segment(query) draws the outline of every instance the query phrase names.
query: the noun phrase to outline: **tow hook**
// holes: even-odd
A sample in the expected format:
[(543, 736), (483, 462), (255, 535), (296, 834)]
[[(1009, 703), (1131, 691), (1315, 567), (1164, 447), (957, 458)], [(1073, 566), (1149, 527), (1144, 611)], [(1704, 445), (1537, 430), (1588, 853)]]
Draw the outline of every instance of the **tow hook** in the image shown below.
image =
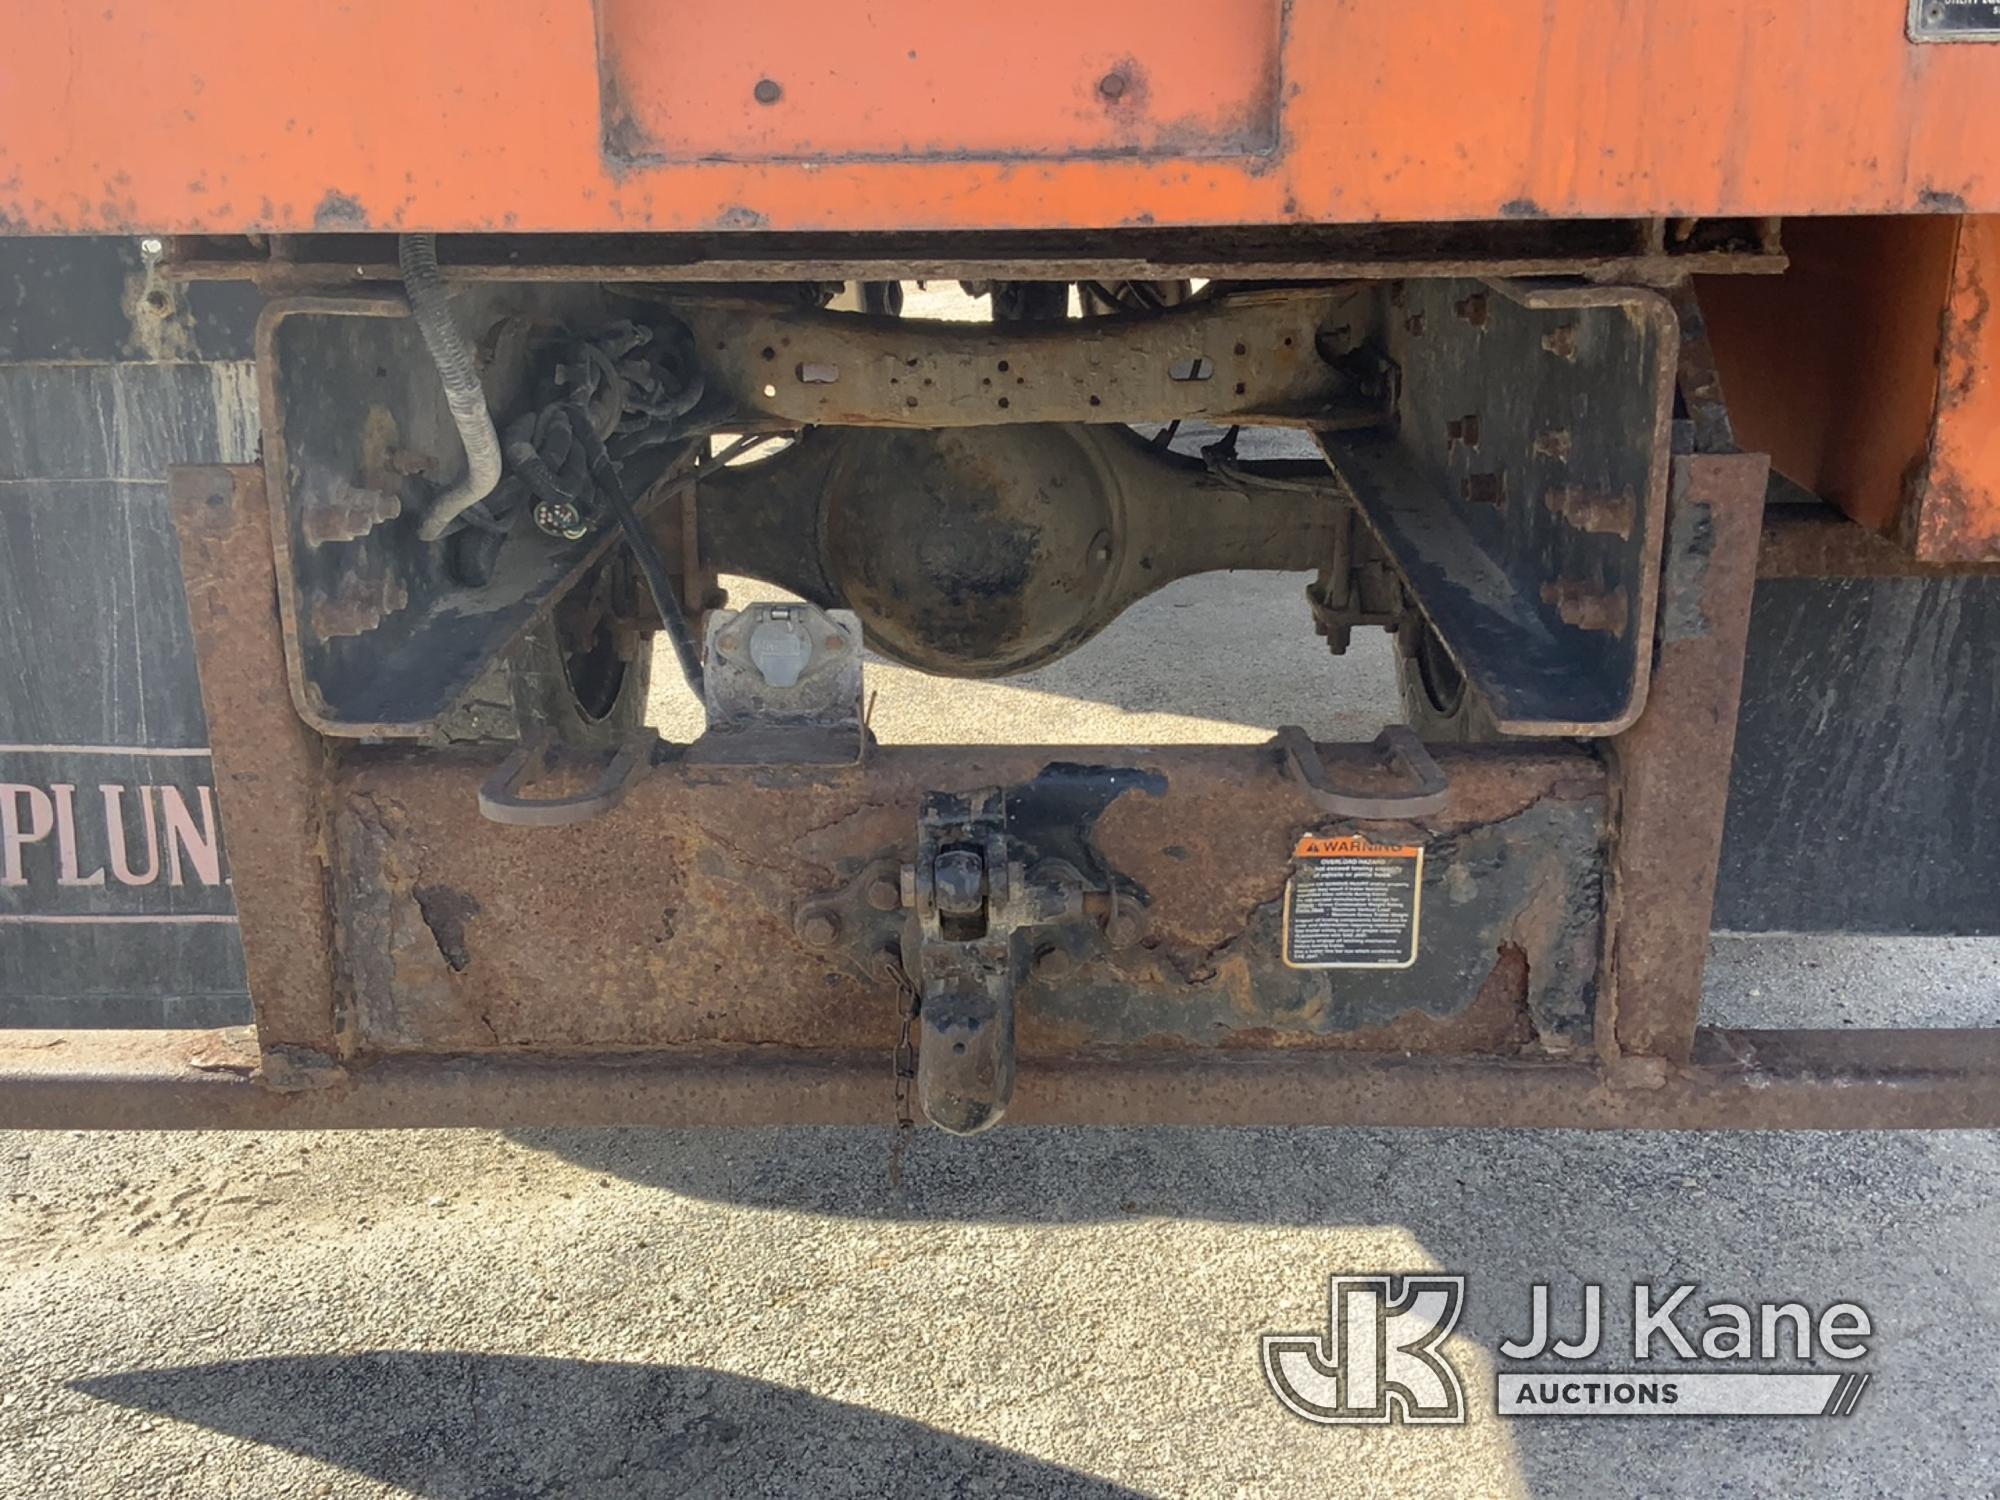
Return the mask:
[(1028, 866), (1008, 836), (1005, 793), (997, 787), (966, 794), (931, 793), (920, 806), (917, 859), (903, 871), (905, 894), (918, 928), (916, 1097), (930, 1122), (953, 1134), (975, 1135), (999, 1123), (1011, 1102), (1016, 1070), (1015, 995), (1032, 959), (1031, 929), (1101, 919), (1107, 934), (1136, 937), (1143, 929), (1143, 910), (1118, 900), (1114, 891), (1092, 891), (1076, 867), (1061, 859), (1042, 859)]

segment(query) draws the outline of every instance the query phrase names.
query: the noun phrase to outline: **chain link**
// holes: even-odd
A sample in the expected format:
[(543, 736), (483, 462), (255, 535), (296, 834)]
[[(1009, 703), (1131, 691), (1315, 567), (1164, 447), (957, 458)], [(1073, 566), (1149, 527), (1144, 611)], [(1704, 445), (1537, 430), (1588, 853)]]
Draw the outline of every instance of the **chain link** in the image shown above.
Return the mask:
[(896, 949), (885, 949), (878, 959), (878, 968), (896, 987), (901, 997), (900, 1029), (893, 1056), (894, 1077), (893, 1094), (896, 1132), (891, 1152), (889, 1172), (891, 1186), (899, 1186), (902, 1179), (902, 1160), (909, 1134), (914, 1126), (912, 1093), (916, 1072), (916, 1052), (913, 1033), (921, 1002), (921, 992), (905, 968)]

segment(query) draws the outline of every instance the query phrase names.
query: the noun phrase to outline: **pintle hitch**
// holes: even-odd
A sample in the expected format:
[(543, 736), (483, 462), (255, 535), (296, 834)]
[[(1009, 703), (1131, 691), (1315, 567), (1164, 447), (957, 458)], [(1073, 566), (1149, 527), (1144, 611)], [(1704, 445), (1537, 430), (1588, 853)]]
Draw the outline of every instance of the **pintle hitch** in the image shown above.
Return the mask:
[(965, 794), (931, 793), (920, 807), (916, 861), (904, 872), (904, 888), (919, 936), (915, 979), (919, 990), (916, 1095), (923, 1114), (951, 1134), (972, 1135), (998, 1124), (1010, 1103), (1015, 1077), (1015, 993), (1029, 961), (1023, 929), (1084, 919), (1086, 894), (1080, 873), (1063, 861), (1045, 860), (1029, 870), (1008, 838), (1005, 794), (997, 787)]
[(1054, 764), (1028, 783), (963, 792), (928, 792), (918, 806), (914, 858), (906, 861), (885, 850), (841, 885), (796, 907), (792, 925), (799, 940), (872, 979), (893, 981), (903, 1002), (903, 1030), (896, 1056), (898, 1123), (911, 1122), (911, 1096), (929, 1122), (955, 1134), (977, 1134), (1000, 1122), (1011, 1100), (1015, 1071), (1015, 995), (1031, 971), (1045, 984), (1079, 964), (1143, 943), (1149, 930), (1145, 889), (1107, 867), (1090, 836), (1101, 811), (1129, 790), (1162, 796), (1166, 781), (1155, 773), (1127, 768)]

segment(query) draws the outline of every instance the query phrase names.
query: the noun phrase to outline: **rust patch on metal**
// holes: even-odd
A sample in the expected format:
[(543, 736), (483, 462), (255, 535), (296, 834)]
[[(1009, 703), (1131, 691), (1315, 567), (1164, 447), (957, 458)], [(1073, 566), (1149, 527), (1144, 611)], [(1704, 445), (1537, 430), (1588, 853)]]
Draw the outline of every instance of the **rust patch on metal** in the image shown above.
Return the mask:
[(341, 884), (336, 936), (357, 1031), (371, 1047), (391, 1049), (427, 1045), (449, 1048), (491, 1045), (498, 1037), (477, 1010), (462, 1004), (450, 981), (467, 966), (453, 961), (447, 937), (467, 959), (467, 924), (478, 901), (461, 896), (453, 905), (457, 928), (439, 932), (419, 891), (441, 888), (424, 873), (425, 849), (412, 839), (405, 811), (389, 799), (350, 796), (333, 821)]
[(412, 893), (426, 925), (431, 931), (440, 954), (454, 972), (463, 972), (471, 962), (471, 955), (466, 939), (466, 922), (483, 911), (476, 898), (442, 884), (413, 885)]
[[(1411, 823), (1352, 825), (1320, 815), (1281, 777), (1243, 779), (1233, 786), (1179, 776), (1172, 795), (1153, 806), (1131, 799), (1113, 806), (1100, 825), (1099, 846), (1113, 866), (1135, 875), (1149, 890), (1150, 931), (1140, 951), (1112, 957), (1108, 976), (1085, 969), (1068, 987), (1024, 1008), (1024, 1018), (1064, 1017), (1070, 1038), (1187, 1046), (1228, 1045), (1237, 1034), (1283, 1034), (1291, 1045), (1341, 1045), (1376, 1034), (1404, 1002), (1436, 1023), (1438, 1044), (1449, 1046), (1481, 982), (1470, 969), (1480, 952), (1519, 951), (1535, 979), (1516, 996), (1551, 1049), (1562, 1050), (1586, 1019), (1600, 904), (1595, 858), (1601, 785), (1588, 761), (1534, 765), (1476, 760), (1446, 769), (1454, 800), (1443, 814)], [(1291, 971), (1279, 967), (1282, 899), (1298, 837), (1358, 828), (1377, 839), (1423, 843), (1431, 853), (1424, 898), (1431, 936), (1408, 975)], [(1339, 774), (1359, 778), (1369, 769), (1357, 763)], [(1466, 1045), (1483, 1045), (1475, 1018)]]
[[(788, 915), (804, 896), (833, 880), (842, 850), (893, 848), (910, 819), (834, 788), (855, 779), (796, 771), (676, 769), (634, 787), (618, 811), (585, 824), (525, 830), (485, 822), (465, 792), (491, 765), (436, 754), (356, 762), (349, 805), (364, 812), (346, 841), (352, 852), (343, 867), (343, 922), (362, 940), (400, 955), (357, 976), (357, 1003), (367, 1035), (380, 1046), (448, 1045), (574, 1046), (782, 1040), (801, 1045), (888, 1045), (889, 1001), (798, 940)], [(433, 931), (418, 896), (439, 887), (457, 893), (466, 965), (449, 963), (452, 933)]]
[(309, 610), (312, 632), (322, 641), (365, 634), (380, 624), (384, 618), (406, 607), (410, 601), (406, 582), (392, 573), (373, 580), (351, 571), (344, 576), (338, 594), (313, 600)]
[[(1152, 229), (1153, 216), (1140, 215), (1113, 238), (1102, 231), (1046, 231), (1026, 242), (964, 230), (914, 231), (889, 236), (816, 233), (551, 236), (523, 234), (457, 236), (449, 246), (452, 271), (466, 280), (716, 283), (956, 279), (1055, 281), (1188, 278), (1246, 282), (1339, 282), (1410, 277), (1521, 280), (1578, 275), (1605, 284), (1672, 286), (1692, 273), (1733, 277), (1778, 275), (1787, 265), (1776, 248), (1715, 247), (1697, 242), (1662, 255), (1636, 248), (1632, 220), (1534, 222), (1181, 226)], [(397, 280), (393, 235), (282, 235), (278, 249), (230, 236), (185, 236), (172, 241), (161, 271), (179, 281), (249, 280), (273, 294)]]
[(197, 360), (198, 355), (194, 321), (190, 315), (184, 290), (165, 274), (165, 267), (156, 259), (148, 256), (142, 268), (125, 276), (120, 304), (131, 329), (130, 347), (135, 354), (149, 361), (168, 363)]
[(308, 544), (317, 546), (332, 542), (350, 541), (366, 535), (378, 525), (398, 517), (402, 509), (400, 498), (393, 493), (339, 483), (327, 498), (303, 506), (300, 517), (301, 534)]
[(1498, 507), (1504, 505), (1507, 497), (1505, 472), (1495, 471), (1468, 475), (1460, 482), (1461, 497), (1468, 503)]
[(1635, 724), (1611, 743), (1615, 819), (1603, 986), (1597, 1009), (1597, 1049), (1608, 1064), (1628, 1052), (1686, 1061), (1697, 1023), (1726, 804), (1768, 468), (1763, 455), (1698, 455), (1677, 457), (1669, 504), (1673, 513), (1662, 594), (1663, 617), (1694, 614), (1702, 628), (1662, 628), (1646, 709)]
[[(1496, 948), (1492, 966), (1464, 1009), (1444, 1018), (1412, 1009), (1383, 1024), (1347, 1031), (1311, 1031), (1251, 1023), (1223, 1034), (1212, 1046), (1225, 1053), (1274, 1051), (1331, 1053), (1369, 1051), (1435, 1055), (1464, 1054), (1508, 1055), (1559, 1053), (1565, 1048), (1543, 1049), (1527, 1004), (1529, 968), (1524, 949), (1509, 941)], [(1052, 1058), (1091, 1048), (1098, 1040), (1086, 1025), (1074, 1020), (1052, 1021), (1028, 1005), (1019, 1019), (1022, 1055)], [(1245, 1018), (1256, 1017), (1248, 961), (1239, 953), (1223, 958), (1217, 973), (1220, 984), (1236, 999)], [(1134, 1044), (1149, 1049), (1183, 1054), (1203, 1049), (1204, 1043), (1170, 1032), (1151, 1035)], [(1302, 1012), (1295, 1018), (1303, 1023), (1320, 1019), (1315, 1013)]]
[[(1547, 510), (1578, 530), (1593, 534), (1613, 535), (1623, 540), (1629, 539), (1636, 524), (1638, 502), (1629, 490), (1615, 497), (1599, 493), (1580, 486), (1555, 486), (1544, 493), (1544, 505)], [(1567, 457), (1567, 435), (1563, 435), (1565, 440), (1563, 454)], [(1536, 451), (1543, 451), (1539, 440)]]
[(1621, 637), (1625, 632), (1629, 611), (1629, 600), (1624, 587), (1607, 590), (1593, 584), (1560, 580), (1544, 584), (1540, 592), (1542, 602), (1553, 607), (1564, 623), (1579, 629)]
[(294, 1094), (339, 1089), (347, 1080), (346, 1067), (325, 1054), (311, 1049), (278, 1045), (263, 1048), (256, 1080), (263, 1088), (275, 1094)]
[[(1046, 770), (1045, 751), (1005, 748), (883, 750), (860, 768), (664, 767), (633, 787), (618, 811), (585, 825), (533, 831), (484, 823), (467, 793), (491, 758), (355, 752), (343, 770), (342, 926), (355, 957), (355, 1006), (370, 1046), (632, 1047), (727, 1044), (886, 1049), (895, 1036), (895, 998), (848, 948), (897, 939), (903, 917), (867, 899), (882, 873), (909, 857), (918, 803), (928, 790), (996, 785), (1031, 789)], [(1109, 949), (1089, 913), (1075, 929), (1051, 929), (1071, 961), (1057, 992), (1044, 983), (1023, 995), (1023, 1037), (1064, 1021), (1064, 1007), (1129, 992), (1134, 1007), (1107, 1010), (1099, 1041), (1145, 1023), (1144, 996), (1219, 1017), (1231, 964), (1254, 949), (1274, 963), (1276, 907), (1297, 837), (1329, 826), (1262, 747), (1195, 747), (1141, 753), (1096, 751), (1106, 765), (1135, 766), (1134, 787), (1163, 776), (1165, 795), (1116, 797), (1099, 818), (1093, 846), (1147, 920), (1137, 946)], [(1505, 841), (1491, 825), (1544, 808), (1589, 821), (1588, 834), (1563, 838), (1594, 851), (1601, 836), (1602, 777), (1588, 755), (1550, 751), (1446, 755), (1458, 767), (1452, 807), (1423, 830), (1433, 840)], [(1526, 880), (1483, 952), (1515, 944), (1568, 1005), (1580, 1004), (1556, 943), (1568, 933), (1560, 913), (1587, 908), (1594, 941), (1595, 902), (1553, 871)], [(1290, 1027), (1289, 1006), (1310, 1002), (1318, 982), (1255, 994), (1234, 1025)], [(815, 948), (794, 921), (841, 892), (833, 944)], [(1498, 960), (1491, 957), (1425, 1010), (1467, 1008)], [(1326, 752), (1344, 775), (1386, 774), (1361, 747)], [(435, 920), (439, 888), (468, 903), (457, 934)], [(1365, 1032), (1375, 1024), (1368, 1010), (1326, 1016), (1330, 1029)], [(1381, 990), (1366, 979), (1348, 981), (1343, 1006)], [(1495, 894), (1516, 889), (1494, 868)]]
[(1832, 578), (2000, 576), (2000, 562), (1935, 562), (1918, 559), (1892, 541), (1829, 505), (1803, 502), (1767, 505), (1758, 560), (1758, 578)]
[[(953, 323), (866, 319), (818, 309), (695, 297), (673, 303), (702, 346), (709, 390), (747, 422), (932, 429), (1048, 422), (1147, 422), (1181, 415), (1226, 423), (1240, 418), (1351, 427), (1384, 424), (1390, 415), (1382, 392), (1358, 394), (1355, 380), (1320, 356), (1318, 334), (1328, 322), (1353, 317), (1349, 291), (1304, 287), (1230, 293), (1138, 318), (1046, 323)], [(806, 371), (838, 370), (837, 380), (803, 379)]]
[(318, 202), (313, 215), (313, 228), (323, 231), (357, 230), (369, 227), (369, 215), (359, 200), (349, 194), (329, 189)]
[(1932, 561), (2000, 562), (2000, 324), (1992, 320), (1992, 281), (2000, 270), (2000, 216), (1962, 218), (1953, 257), (1952, 278), (1940, 320), (1938, 386), (1926, 457), (1903, 511), (1917, 557)]
[[(1444, 1057), (1382, 1052), (1150, 1053), (1129, 1049), (1025, 1060), (1009, 1121), (1044, 1125), (1411, 1126), (1702, 1129), (2000, 1128), (2000, 1034), (1988, 1030), (1701, 1032), (1690, 1065), (1606, 1070), (1572, 1061), (1511, 1057)], [(878, 1052), (815, 1053), (776, 1047), (694, 1048), (586, 1058), (502, 1054), (475, 1058), (401, 1057), (350, 1066), (323, 1088), (280, 1093), (255, 1079), (196, 1071), (181, 1059), (209, 1035), (111, 1032), (77, 1034), (50, 1048), (39, 1033), (0, 1033), (0, 1128), (386, 1128), (428, 1126), (720, 1126), (887, 1123), (885, 1063)]]
[(212, 751), (220, 813), (226, 827), (234, 893), (240, 919), (248, 981), (264, 1047), (294, 1045), (328, 1054), (343, 1051), (346, 1036), (334, 988), (324, 829), (326, 759), (323, 743), (296, 716), (283, 689), (285, 666), (279, 629), (270, 512), (260, 468), (239, 466), (172, 469), (169, 488)]

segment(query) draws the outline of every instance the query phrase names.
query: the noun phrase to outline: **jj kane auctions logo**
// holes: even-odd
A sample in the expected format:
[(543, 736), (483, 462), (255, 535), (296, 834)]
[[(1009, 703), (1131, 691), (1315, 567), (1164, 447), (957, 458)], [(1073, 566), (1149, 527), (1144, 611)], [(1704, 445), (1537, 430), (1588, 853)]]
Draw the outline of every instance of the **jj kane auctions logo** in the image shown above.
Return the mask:
[[(1696, 1302), (1696, 1285), (1631, 1287), (1630, 1353), (1643, 1369), (1578, 1368), (1579, 1363), (1607, 1356), (1604, 1287), (1585, 1284), (1573, 1337), (1555, 1329), (1547, 1284), (1531, 1287), (1525, 1335), (1498, 1343), (1501, 1358), (1526, 1368), (1505, 1368), (1496, 1376), (1496, 1410), (1502, 1416), (1846, 1416), (1855, 1410), (1872, 1377), (1864, 1371), (1839, 1368), (1868, 1355), (1873, 1329), (1868, 1313), (1855, 1302), (1836, 1302), (1816, 1313), (1804, 1303)], [(1326, 1331), (1264, 1335), (1260, 1347), (1264, 1378), (1279, 1402), (1296, 1415), (1315, 1424), (1463, 1424), (1467, 1410), (1463, 1382), (1443, 1347), (1465, 1311), (1467, 1278), (1452, 1274), (1333, 1276)], [(1806, 1369), (1729, 1368), (1752, 1362), (1818, 1366)]]

